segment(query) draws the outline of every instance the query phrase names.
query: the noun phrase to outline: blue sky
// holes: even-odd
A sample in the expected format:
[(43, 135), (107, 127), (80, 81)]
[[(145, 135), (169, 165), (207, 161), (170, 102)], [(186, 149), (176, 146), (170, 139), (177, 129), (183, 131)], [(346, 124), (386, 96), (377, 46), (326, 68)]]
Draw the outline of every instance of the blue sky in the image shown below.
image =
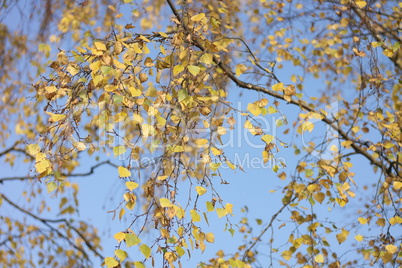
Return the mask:
[[(244, 172), (240, 170), (221, 169), (222, 178), (230, 184), (221, 184), (217, 178), (215, 185), (224, 201), (234, 205), (234, 216), (228, 216), (231, 223), (237, 224), (244, 215), (240, 210), (245, 206), (249, 207), (247, 216), (254, 229), (253, 235), (258, 235), (270, 219), (282, 205), (282, 188), (290, 180), (282, 181), (276, 175), (282, 171), (272, 172), (270, 164), (261, 164), (261, 148), (252, 145), (264, 145), (259, 137), (253, 137), (243, 126), (245, 121), (237, 120), (235, 129), (225, 135), (223, 140), (228, 139), (234, 139), (234, 146), (226, 147), (226, 154), (232, 159), (239, 159), (243, 165)], [(87, 220), (98, 228), (104, 239), (103, 243), (105, 256), (111, 256), (117, 244), (113, 238), (113, 234), (125, 230), (130, 220), (120, 222), (117, 216), (112, 222), (112, 213), (108, 213), (116, 208), (125, 190), (124, 181), (118, 178), (117, 171), (113, 168), (104, 166), (97, 169), (93, 175), (81, 178), (77, 177), (71, 178), (72, 182), (78, 183), (80, 188), (79, 197), (80, 202), (79, 211), (80, 219)], [(285, 170), (289, 175), (293, 173), (299, 157), (294, 155), (293, 143), (301, 145), (301, 140), (292, 133), (292, 125), (299, 111), (296, 107), (281, 104), (280, 109), (287, 117), (289, 125), (277, 128), (273, 122), (281, 116), (277, 113), (258, 119), (266, 125), (268, 134), (276, 135), (281, 140), (290, 145), (287, 149), (281, 147), (276, 156), (284, 160), (286, 164)], [(234, 252), (244, 236), (237, 230), (233, 238), (228, 231), (224, 232), (226, 222), (224, 218), (218, 219), (215, 211), (209, 214), (209, 226), (202, 222), (203, 232), (215, 232), (215, 243), (207, 245), (206, 251), (202, 254), (198, 251), (192, 252), (192, 258), (186, 262), (186, 266), (193, 267), (201, 261), (206, 261), (215, 255), (217, 250), (222, 249), (227, 253)], [(234, 85), (229, 85), (229, 101), (237, 108), (246, 111), (248, 103), (253, 102), (262, 97), (268, 98), (270, 103), (275, 100), (257, 93), (236, 88)], [(289, 233), (296, 227), (289, 222), (289, 213), (285, 212), (274, 225), (274, 247), (282, 251), (288, 248), (282, 246), (287, 241)], [(356, 204), (348, 211), (325, 204), (314, 206), (315, 212), (327, 217), (329, 221), (337, 221), (343, 217), (358, 217), (354, 209), (360, 204), (356, 198)], [(359, 184), (371, 178), (376, 179), (377, 175), (372, 176), (371, 169), (366, 161), (361, 158), (354, 157), (354, 170), (358, 175), (355, 180)], [(24, 203), (21, 192), (32, 187), (24, 182), (8, 182), (1, 186), (5, 192), (11, 194), (17, 202)], [(260, 264), (265, 268), (268, 261), (269, 248), (267, 244), (272, 231), (268, 231), (263, 237), (264, 241), (257, 247), (261, 254)], [(24, 164), (18, 164), (12, 168), (6, 167), (3, 176), (12, 176), (29, 174), (29, 167)], [(320, 94), (325, 86), (307, 77), (305, 85), (309, 95)], [(290, 83), (290, 74), (294, 72), (299, 73), (301, 70), (286, 66), (282, 69), (277, 70), (277, 76), (286, 83)], [(89, 158), (82, 156), (80, 160), (81, 165), (75, 173), (88, 171), (96, 162), (93, 157)], [(55, 210), (44, 215), (53, 218), (57, 216), (57, 196), (44, 194), (44, 198), (55, 205)], [(322, 123), (317, 122), (316, 128), (309, 138), (322, 136), (326, 129)], [(119, 165), (128, 163), (115, 159), (111, 155), (100, 155), (101, 159), (110, 159)], [(12, 209), (3, 204), (2, 214), (14, 214)], [(200, 198), (200, 207), (211, 197), (207, 194)], [(283, 136), (283, 132), (287, 127), (291, 128), (291, 134)], [(135, 246), (127, 250), (130, 253), (138, 251)], [(254, 219), (261, 219), (264, 223), (259, 226)], [(331, 245), (337, 245), (333, 233)], [(11, 23), (17, 23), (16, 17), (11, 17)], [(184, 182), (180, 186), (186, 189), (189, 185)], [(278, 229), (282, 223), (288, 223), (285, 227)], [(94, 265), (99, 263), (99, 259), (94, 259)], [(250, 140), (248, 145), (244, 137)], [(365, 192), (359, 188), (357, 192)], [(62, 48), (68, 49), (68, 44)], [(57, 54), (57, 48), (52, 51)], [(306, 211), (312, 208), (306, 206)], [(183, 203), (186, 198), (184, 194)]]

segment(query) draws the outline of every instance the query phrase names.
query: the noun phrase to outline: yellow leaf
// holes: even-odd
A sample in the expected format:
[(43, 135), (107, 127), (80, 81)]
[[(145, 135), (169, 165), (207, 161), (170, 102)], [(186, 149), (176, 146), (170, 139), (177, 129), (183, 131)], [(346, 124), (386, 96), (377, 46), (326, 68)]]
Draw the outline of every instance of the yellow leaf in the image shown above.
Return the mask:
[(105, 51), (106, 49), (106, 47), (104, 43), (99, 42), (95, 42), (94, 44), (97, 50), (100, 50)]
[(137, 188), (138, 187), (138, 183), (130, 181), (129, 181), (125, 183), (126, 187), (131, 191)]
[(160, 229), (160, 230), (162, 237), (166, 238), (170, 238), (170, 234), (169, 231), (163, 228)]
[(349, 232), (346, 230), (342, 228), (342, 232), (336, 235), (336, 238), (339, 244), (341, 244), (346, 240), (348, 235), (349, 235)]
[(356, 0), (355, 3), (359, 8), (363, 8), (367, 5), (366, 1), (358, 0)]
[(120, 260), (120, 262), (124, 261), (128, 256), (127, 252), (123, 250), (119, 249), (118, 249), (114, 251), (115, 256)]
[(271, 106), (269, 106), (268, 109), (268, 113), (271, 114), (279, 112), (278, 111), (275, 107)]
[(160, 202), (161, 207), (171, 207), (173, 206), (170, 200), (166, 198), (160, 198), (159, 202)]
[(218, 208), (217, 207), (216, 212), (218, 216), (218, 218), (220, 218), (225, 216), (229, 213), (224, 209), (222, 208)]
[(324, 261), (324, 256), (321, 254), (317, 255), (316, 255), (314, 259), (317, 263), (323, 263)]
[(78, 70), (74, 67), (72, 65), (68, 65), (66, 69), (72, 76), (75, 76), (78, 72), (79, 74), (79, 70)]
[(200, 21), (205, 17), (205, 13), (202, 13), (195, 15), (190, 18), (191, 21), (196, 22)]
[(398, 181), (394, 181), (394, 186), (395, 190), (400, 190), (402, 187), (402, 182)]
[(156, 178), (160, 181), (163, 181), (167, 179), (169, 176), (165, 175), (161, 175), (163, 176), (159, 176)]
[(89, 67), (93, 73), (94, 74), (99, 70), (101, 66), (102, 66), (101, 61), (94, 61), (96, 62), (92, 62), (89, 66)]
[[(228, 160), (227, 159), (226, 163), (229, 167), (230, 168), (233, 170), (236, 168), (236, 165), (235, 165)], [(242, 169), (241, 166), (240, 168)]]
[(233, 205), (229, 203), (228, 202), (225, 206), (225, 210), (230, 214), (234, 213), (233, 212)]
[(137, 245), (141, 242), (141, 240), (137, 235), (132, 233), (128, 233), (127, 235), (126, 233), (125, 240), (127, 247), (129, 247)]
[(398, 216), (394, 216), (396, 217), (391, 217), (390, 220), (390, 224), (393, 225), (398, 224), (402, 224), (402, 218)]
[(86, 145), (82, 142), (74, 142), (73, 145), (78, 151), (84, 151), (86, 149)]
[(180, 152), (184, 152), (184, 147), (179, 145), (175, 145), (172, 149), (172, 151), (177, 153)]
[(226, 134), (227, 132), (226, 128), (221, 126), (220, 125), (217, 129), (218, 136), (219, 134), (221, 136)]
[(325, 194), (321, 192), (318, 192), (313, 195), (315, 200), (320, 203), (322, 203), (325, 198)]
[(142, 122), (143, 124), (144, 120), (141, 115), (140, 115), (137, 113), (133, 113), (133, 121), (134, 121), (141, 124)]
[(66, 115), (62, 114), (56, 114), (46, 111), (47, 114), (51, 116), (50, 117), (49, 121), (52, 123), (57, 122), (66, 118)]
[(115, 146), (113, 149), (114, 155), (115, 157), (119, 155), (124, 154), (126, 151), (126, 147), (122, 145), (118, 146)]
[(386, 56), (391, 58), (392, 56), (393, 58), (393, 54), (394, 54), (392, 50), (390, 49), (385, 49), (382, 53)]
[(119, 220), (121, 220), (125, 213), (125, 209), (123, 208), (122, 207), (119, 213)]
[(244, 128), (249, 129), (253, 128), (253, 127), (252, 123), (248, 120), (247, 119), (244, 125)]
[(375, 48), (380, 46), (384, 43), (382, 42), (372, 42), (371, 45)]
[(257, 116), (261, 114), (261, 109), (258, 105), (251, 103), (249, 103), (247, 107), (247, 110), (252, 114), (255, 116)]
[(269, 144), (274, 140), (274, 136), (266, 134), (267, 135), (263, 135), (261, 138), (262, 140), (268, 144)]
[(214, 209), (214, 205), (209, 201), (206, 202), (206, 207), (208, 212), (212, 212)]
[(142, 95), (142, 94), (141, 90), (134, 87), (129, 87), (129, 90), (132, 97), (138, 97)]
[(208, 144), (208, 140), (206, 139), (198, 139), (194, 140), (194, 143), (199, 146), (202, 146)]
[(200, 62), (206, 64), (211, 64), (213, 61), (213, 55), (208, 53), (204, 53), (200, 58)]
[(211, 150), (212, 154), (217, 155), (221, 155), (222, 153), (222, 151), (214, 147), (211, 147)]
[(180, 73), (184, 70), (184, 66), (180, 64), (178, 65), (176, 65), (173, 69), (173, 75), (176, 75)]
[(201, 221), (201, 217), (200, 216), (196, 210), (192, 209), (191, 211), (190, 209), (190, 213), (192, 221), (193, 222), (197, 222)]
[(196, 76), (200, 71), (201, 70), (200, 67), (192, 65), (188, 65), (190, 66), (187, 66), (188, 71), (193, 75)]
[(213, 162), (209, 164), (210, 168), (214, 171), (216, 171), (221, 165), (221, 163), (217, 163)]
[(356, 240), (360, 242), (361, 241), (364, 239), (364, 236), (360, 235), (356, 235), (355, 238)]
[(243, 64), (238, 64), (235, 69), (236, 76), (239, 76), (247, 71), (247, 67)]
[[(31, 156), (35, 156), (36, 154), (40, 152), (40, 148), (38, 144), (29, 144), (27, 147), (27, 153), (31, 155)], [(395, 183), (394, 184), (395, 186)]]
[(145, 257), (148, 258), (151, 256), (151, 250), (146, 244), (142, 244), (140, 247), (140, 250)]
[(141, 125), (142, 127), (142, 135), (145, 137), (147, 137), (155, 135), (155, 129), (152, 125), (148, 124), (143, 124)]
[(119, 177), (129, 177), (131, 176), (131, 172), (126, 168), (122, 166), (119, 166), (118, 169)]
[(376, 222), (377, 225), (381, 226), (385, 226), (385, 219), (383, 218), (379, 218)]
[(343, 18), (340, 20), (340, 24), (344, 27), (348, 27), (347, 26), (349, 23), (349, 19), (347, 18)]
[(57, 87), (53, 86), (49, 86), (45, 87), (45, 89), (47, 93), (52, 93), (57, 91)]
[(47, 192), (49, 193), (57, 189), (57, 184), (54, 182), (48, 182), (46, 188), (47, 186)]
[(281, 255), (285, 260), (290, 260), (292, 256), (292, 252), (288, 250), (284, 251), (283, 251)]
[(272, 89), (275, 91), (283, 91), (284, 86), (283, 83), (278, 83), (274, 85), (272, 85)]
[(206, 241), (210, 243), (214, 243), (214, 234), (212, 233), (207, 233), (206, 236)]
[(196, 188), (195, 186), (197, 194), (201, 196), (202, 195), (206, 193), (207, 191), (204, 187), (200, 186), (196, 186)]
[(108, 268), (112, 268), (117, 266), (119, 263), (112, 257), (106, 257), (104, 261), (104, 262)]
[(398, 247), (394, 245), (390, 244), (390, 245), (385, 246), (385, 248), (387, 251), (388, 252), (392, 254), (396, 253), (398, 251)]
[(36, 170), (38, 173), (42, 173), (46, 171), (50, 168), (50, 162), (45, 158), (42, 159), (38, 161), (38, 159), (35, 165)]
[(120, 232), (116, 233), (113, 237), (118, 241), (116, 242), (120, 242), (125, 239), (126, 235), (126, 233)]
[(359, 217), (358, 219), (359, 223), (363, 225), (367, 223), (368, 222), (366, 218)]

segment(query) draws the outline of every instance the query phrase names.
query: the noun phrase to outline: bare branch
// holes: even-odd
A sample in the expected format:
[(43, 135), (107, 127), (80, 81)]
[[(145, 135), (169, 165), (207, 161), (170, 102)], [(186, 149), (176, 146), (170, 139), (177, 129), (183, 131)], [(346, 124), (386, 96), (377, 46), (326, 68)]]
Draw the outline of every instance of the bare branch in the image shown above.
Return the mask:
[(82, 248), (73, 243), (70, 239), (63, 234), (56, 228), (51, 225), (51, 223), (63, 223), (71, 229), (75, 231), (77, 235), (78, 235), (82, 238), (89, 249), (96, 255), (103, 260), (104, 258), (90, 243), (83, 235), (83, 234), (74, 227), (65, 219), (48, 219), (42, 218), (34, 214), (19, 206), (8, 198), (4, 194), (0, 193), (0, 198), (1, 198), (7, 202), (7, 203), (21, 212), (41, 222), (55, 233), (62, 238), (67, 242), (73, 247), (84, 255), (85, 259), (90, 260), (90, 259), (85, 250)]

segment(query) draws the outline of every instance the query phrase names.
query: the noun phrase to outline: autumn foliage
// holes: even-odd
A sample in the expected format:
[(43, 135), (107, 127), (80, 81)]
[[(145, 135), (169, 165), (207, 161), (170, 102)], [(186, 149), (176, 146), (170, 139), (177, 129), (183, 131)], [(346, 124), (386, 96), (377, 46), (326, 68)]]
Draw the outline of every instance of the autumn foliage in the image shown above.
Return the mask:
[[(402, 4), (393, 0), (364, 1), (358, 0), (259, 1), (221, 0), (180, 1), (170, 0), (118, 1), (96, 0), (76, 1), (43, 0), (39, 1), (4, 1), (1, 5), (0, 30), (1, 94), (0, 103), (2, 148), (0, 152), (3, 173), (0, 177), (0, 263), (2, 267), (143, 267), (186, 267), (187, 260), (202, 267), (397, 267), (402, 266), (402, 149), (402, 79), (401, 36)], [(239, 191), (232, 186), (232, 174), (238, 174), (245, 186), (250, 184), (249, 172), (238, 158), (258, 149), (258, 159), (270, 178), (265, 186), (267, 195), (275, 194), (268, 215), (263, 211), (267, 205), (252, 207), (244, 200), (243, 209), (233, 206), (234, 200), (224, 198), (221, 191)], [(80, 183), (87, 177), (100, 176), (105, 168), (112, 170), (114, 185), (121, 191), (111, 199), (107, 196), (100, 200), (80, 196)], [(109, 203), (103, 214), (111, 216), (109, 224), (125, 223), (125, 228), (112, 234), (100, 233), (102, 226), (81, 216), (78, 209), (83, 202)], [(204, 259), (194, 259), (193, 254), (206, 251), (211, 247), (217, 251)], [(116, 250), (106, 251), (104, 241), (112, 239)], [(249, 210), (259, 211), (261, 216), (255, 220), (248, 215)], [(226, 251), (226, 243), (238, 243), (234, 251)], [(221, 232), (228, 233), (227, 239), (220, 240)], [(217, 221), (226, 228), (213, 228)], [(241, 147), (233, 141), (243, 141)], [(269, 128), (263, 122), (272, 122)]]

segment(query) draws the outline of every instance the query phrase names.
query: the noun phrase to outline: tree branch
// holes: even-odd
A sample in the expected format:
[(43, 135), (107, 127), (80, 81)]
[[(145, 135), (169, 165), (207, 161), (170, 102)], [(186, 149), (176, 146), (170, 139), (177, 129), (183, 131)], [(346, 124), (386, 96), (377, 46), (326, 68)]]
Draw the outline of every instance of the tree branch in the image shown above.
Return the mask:
[(50, 223), (63, 223), (71, 229), (75, 231), (77, 235), (81, 237), (89, 249), (97, 256), (103, 260), (104, 258), (90, 243), (83, 235), (83, 234), (74, 227), (65, 219), (48, 219), (42, 218), (24, 209), (6, 197), (4, 194), (0, 193), (0, 198), (1, 198), (7, 202), (7, 203), (21, 212), (41, 222), (55, 233), (61, 237), (66, 241), (73, 247), (84, 255), (85, 259), (90, 260), (89, 256), (87, 254), (84, 249), (80, 247), (75, 244), (67, 237), (63, 234), (57, 229), (50, 225)]
[[(238, 87), (246, 89), (264, 93), (273, 97), (281, 100), (286, 101), (291, 104), (299, 107), (307, 111), (314, 113), (321, 114), (323, 117), (322, 121), (332, 128), (332, 129), (338, 133), (340, 137), (347, 141), (352, 141), (351, 146), (355, 152), (363, 156), (370, 161), (370, 163), (381, 168), (382, 171), (389, 176), (393, 174), (389, 172), (386, 166), (372, 156), (361, 147), (355, 143), (353, 139), (344, 131), (325, 115), (320, 112), (321, 111), (316, 110), (305, 102), (306, 101), (292, 99), (289, 101), (286, 100), (284, 95), (264, 87), (245, 82), (239, 79), (232, 71), (229, 66), (221, 62), (214, 54), (213, 59), (217, 64), (226, 74)], [(172, 11), (183, 27), (187, 34), (191, 34), (191, 32), (180, 16), (178, 12), (173, 4), (171, 0), (166, 0), (172, 10)], [(207, 50), (204, 46), (201, 39), (197, 36), (193, 36), (194, 43), (201, 51), (206, 52)]]

